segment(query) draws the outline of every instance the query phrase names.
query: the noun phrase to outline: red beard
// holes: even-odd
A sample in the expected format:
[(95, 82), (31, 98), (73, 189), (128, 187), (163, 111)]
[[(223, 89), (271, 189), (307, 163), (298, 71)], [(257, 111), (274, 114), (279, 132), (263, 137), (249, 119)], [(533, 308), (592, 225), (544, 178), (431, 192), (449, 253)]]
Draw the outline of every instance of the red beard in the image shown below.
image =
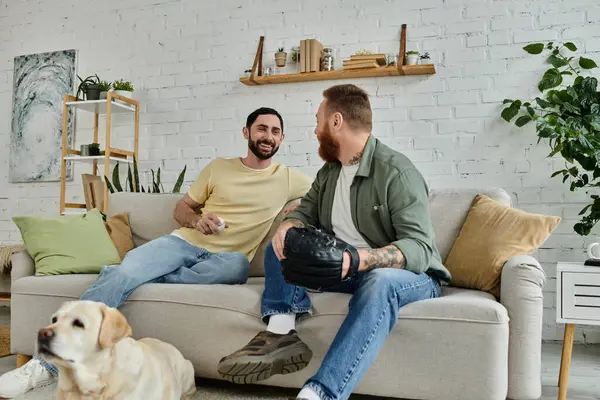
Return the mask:
[(339, 163), (339, 142), (334, 138), (327, 124), (321, 134), (317, 136), (320, 144), (318, 151), (320, 157), (327, 163)]

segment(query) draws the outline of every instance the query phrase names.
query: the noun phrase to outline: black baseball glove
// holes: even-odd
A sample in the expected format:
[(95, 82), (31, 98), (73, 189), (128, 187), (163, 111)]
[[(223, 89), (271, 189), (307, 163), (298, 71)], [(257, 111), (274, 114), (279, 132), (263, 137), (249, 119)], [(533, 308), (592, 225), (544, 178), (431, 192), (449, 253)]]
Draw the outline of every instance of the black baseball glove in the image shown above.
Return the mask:
[[(359, 265), (359, 254), (355, 247), (334, 236), (311, 227), (292, 227), (287, 231), (284, 241), (282, 268), (285, 281), (291, 284), (317, 290), (325, 289), (349, 280), (357, 274)], [(349, 252), (351, 263), (347, 276), (342, 279), (342, 273), (343, 255), (345, 251)]]

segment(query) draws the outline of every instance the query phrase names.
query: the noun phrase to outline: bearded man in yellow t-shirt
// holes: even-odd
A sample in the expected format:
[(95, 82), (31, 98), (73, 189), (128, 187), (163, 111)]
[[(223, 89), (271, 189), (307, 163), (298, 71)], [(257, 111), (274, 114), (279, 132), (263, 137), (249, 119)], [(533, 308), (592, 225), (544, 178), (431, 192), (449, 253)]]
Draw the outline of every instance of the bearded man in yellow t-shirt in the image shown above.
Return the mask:
[[(158, 238), (128, 252), (120, 265), (103, 267), (97, 281), (82, 295), (81, 299), (99, 301), (113, 307), (119, 307), (136, 288), (146, 283), (210, 284), (244, 284), (247, 280), (251, 261), (277, 215), (289, 201), (303, 197), (312, 186), (312, 179), (299, 171), (271, 161), (284, 139), (283, 120), (278, 112), (269, 108), (260, 108), (250, 114), (243, 130), (244, 137), (248, 142), (248, 151), (245, 157), (212, 160), (201, 172), (198, 178), (176, 206), (172, 216), (182, 227), (168, 235)], [(56, 379), (58, 373), (55, 367), (37, 356), (22, 367), (0, 376), (0, 397), (15, 397), (37, 387), (45, 385)]]

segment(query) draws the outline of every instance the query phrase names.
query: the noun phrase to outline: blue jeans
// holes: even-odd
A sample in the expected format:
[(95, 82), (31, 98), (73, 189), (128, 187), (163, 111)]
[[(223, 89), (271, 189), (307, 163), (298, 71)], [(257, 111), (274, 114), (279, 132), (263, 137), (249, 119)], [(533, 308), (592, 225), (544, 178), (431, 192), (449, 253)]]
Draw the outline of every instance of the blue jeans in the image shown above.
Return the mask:
[[(133, 292), (138, 287), (146, 283), (205, 284), (243, 284), (247, 281), (250, 267), (250, 262), (244, 254), (232, 252), (214, 253), (190, 244), (184, 240), (172, 235), (166, 235), (138, 247), (128, 252), (119, 266), (104, 266), (94, 284), (85, 291), (79, 299), (101, 302), (111, 307), (118, 308)], [(36, 355), (35, 358), (39, 360), (53, 376), (59, 375), (55, 367)]]
[[(359, 273), (357, 278), (328, 291), (352, 294), (349, 304), (349, 311), (330, 347), (317, 373), (306, 382), (305, 386), (311, 388), (324, 400), (348, 399), (375, 359), (389, 333), (397, 323), (400, 308), (409, 303), (425, 299), (440, 297), (440, 282), (424, 273), (418, 274), (402, 269), (384, 268)], [(267, 323), (270, 315), (297, 313), (297, 319), (308, 316), (311, 311), (311, 304), (306, 289), (286, 283), (282, 275), (280, 263), (270, 243), (265, 250), (265, 287), (262, 297), (261, 311), (263, 322)]]

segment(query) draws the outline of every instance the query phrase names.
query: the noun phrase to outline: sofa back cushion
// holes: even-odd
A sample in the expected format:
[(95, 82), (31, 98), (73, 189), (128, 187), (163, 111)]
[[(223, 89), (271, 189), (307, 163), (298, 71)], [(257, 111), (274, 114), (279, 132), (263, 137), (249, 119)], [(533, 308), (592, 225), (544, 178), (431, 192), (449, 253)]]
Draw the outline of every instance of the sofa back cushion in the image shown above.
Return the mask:
[(463, 225), (475, 196), (479, 193), (483, 194), (505, 205), (512, 206), (510, 195), (504, 190), (500, 188), (460, 188), (458, 189), (434, 189), (430, 191), (430, 212), (432, 216), (437, 246), (443, 261), (445, 261)]
[[(112, 216), (124, 212), (128, 213), (134, 243), (136, 247), (161, 236), (169, 234), (181, 226), (172, 217), (176, 203), (182, 198), (184, 194), (158, 194), (120, 192), (109, 195), (109, 204), (108, 215)], [(270, 230), (259, 246), (251, 263), (249, 277), (264, 277), (263, 257), (265, 248), (283, 219), (284, 215), (283, 209), (276, 218)]]
[[(184, 194), (155, 194), (120, 192), (109, 195), (109, 216), (123, 212), (128, 212), (135, 247), (166, 234), (180, 227), (172, 216), (176, 203)], [(469, 211), (473, 200), (479, 192), (503, 204), (512, 205), (510, 195), (502, 188), (483, 188), (431, 189), (430, 194), (430, 210), (436, 236), (436, 242), (443, 261), (445, 261), (459, 233)], [(272, 229), (261, 243), (251, 264), (250, 277), (264, 276), (263, 261), (264, 248), (272, 236), (283, 217), (282, 212), (275, 221)]]
[(109, 195), (109, 200), (108, 215), (110, 216), (124, 212), (128, 213), (134, 243), (136, 247), (164, 235), (169, 234), (180, 226), (173, 218), (173, 212), (177, 203), (184, 195), (171, 193), (157, 194), (122, 192), (118, 192)]

